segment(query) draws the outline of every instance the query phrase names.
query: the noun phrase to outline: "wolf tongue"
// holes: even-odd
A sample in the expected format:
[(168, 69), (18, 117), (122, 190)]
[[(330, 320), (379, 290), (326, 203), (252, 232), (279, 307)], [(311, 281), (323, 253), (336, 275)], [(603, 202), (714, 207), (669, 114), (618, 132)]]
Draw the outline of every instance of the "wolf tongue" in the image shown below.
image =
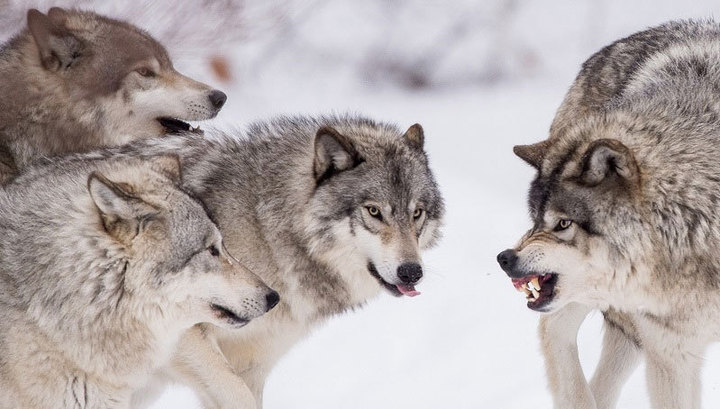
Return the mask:
[(400, 284), (395, 285), (399, 291), (405, 296), (414, 297), (421, 294), (420, 292), (415, 289), (412, 285), (408, 286)]

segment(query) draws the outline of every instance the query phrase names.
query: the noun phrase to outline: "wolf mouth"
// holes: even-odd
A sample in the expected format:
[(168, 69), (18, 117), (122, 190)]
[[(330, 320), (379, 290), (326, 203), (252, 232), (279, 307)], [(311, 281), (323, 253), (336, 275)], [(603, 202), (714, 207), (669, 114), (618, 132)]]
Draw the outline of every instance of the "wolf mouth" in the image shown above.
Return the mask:
[(231, 325), (239, 328), (247, 324), (249, 321), (248, 319), (240, 317), (228, 308), (211, 302), (210, 307), (215, 313), (218, 319), (226, 320)]
[(367, 267), (370, 274), (378, 280), (382, 286), (386, 288), (391, 294), (397, 297), (401, 297), (404, 295), (411, 297), (415, 296), (420, 295), (420, 292), (416, 290), (413, 285), (408, 285), (400, 284), (394, 285), (389, 283), (383, 279), (372, 262), (369, 262)]
[(176, 118), (168, 117), (158, 117), (156, 119), (164, 129), (167, 134), (175, 134), (191, 132), (192, 133), (203, 134), (203, 132), (198, 125), (198, 127), (194, 127), (190, 124), (186, 122)]
[(553, 299), (555, 295), (554, 290), (557, 283), (558, 276), (554, 273), (549, 273), (545, 274), (530, 274), (521, 278), (511, 279), (516, 290), (525, 294), (527, 301), (527, 307), (536, 311), (542, 311)]

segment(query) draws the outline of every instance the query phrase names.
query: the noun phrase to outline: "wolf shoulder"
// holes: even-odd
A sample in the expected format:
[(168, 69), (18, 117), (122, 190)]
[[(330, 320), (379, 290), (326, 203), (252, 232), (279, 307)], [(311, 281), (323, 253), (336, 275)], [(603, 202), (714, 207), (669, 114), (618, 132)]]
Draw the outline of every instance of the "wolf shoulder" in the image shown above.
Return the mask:
[(577, 117), (595, 112), (605, 112), (628, 105), (630, 100), (634, 102), (660, 94), (664, 97), (682, 96), (686, 100), (695, 93), (706, 95), (720, 83), (720, 24), (711, 19), (672, 21), (618, 40), (603, 48), (585, 61), (560, 107), (551, 127), (551, 137), (570, 126)]

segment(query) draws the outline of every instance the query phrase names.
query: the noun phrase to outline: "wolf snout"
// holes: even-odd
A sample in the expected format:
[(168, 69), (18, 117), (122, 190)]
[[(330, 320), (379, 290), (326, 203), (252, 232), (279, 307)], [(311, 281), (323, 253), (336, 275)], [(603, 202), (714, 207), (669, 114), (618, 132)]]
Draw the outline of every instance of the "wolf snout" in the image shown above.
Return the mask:
[(280, 297), (277, 291), (271, 290), (266, 296), (266, 312), (270, 311), (272, 309), (279, 303)]
[(523, 274), (518, 274), (516, 268), (518, 260), (517, 252), (512, 249), (508, 249), (503, 251), (497, 255), (497, 262), (505, 273), (512, 278), (519, 278)]
[(212, 106), (217, 110), (221, 109), (225, 103), (227, 99), (227, 95), (223, 92), (218, 90), (214, 90), (209, 93), (208, 97)]
[(415, 284), (420, 281), (423, 275), (422, 268), (419, 264), (415, 263), (404, 263), (398, 267), (397, 274), (398, 278), (405, 284), (411, 285)]

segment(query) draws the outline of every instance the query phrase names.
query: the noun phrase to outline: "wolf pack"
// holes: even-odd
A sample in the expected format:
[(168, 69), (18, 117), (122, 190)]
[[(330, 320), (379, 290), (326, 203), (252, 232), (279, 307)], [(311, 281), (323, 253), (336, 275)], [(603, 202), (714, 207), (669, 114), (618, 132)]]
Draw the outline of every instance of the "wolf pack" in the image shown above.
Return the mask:
[[(403, 128), (354, 114), (315, 116), (278, 116), (229, 133), (190, 124), (214, 118), (226, 103), (227, 94), (176, 72), (165, 48), (141, 28), (88, 11), (52, 8), (46, 12), (28, 10), (26, 27), (5, 43), (0, 52), (0, 398), (0, 409), (139, 409), (151, 406), (170, 382), (190, 386), (205, 409), (261, 409), (265, 379), (285, 353), (314, 328), (333, 316), (361, 307), (382, 292), (413, 298), (425, 272), (420, 254), (439, 241), (445, 206), (424, 148), (425, 134), (419, 123)], [(557, 112), (546, 139), (533, 145), (515, 146), (514, 153), (538, 171), (527, 195), (532, 226), (513, 248), (500, 252), (496, 260), (532, 310), (540, 312), (539, 337), (555, 409), (607, 409), (615, 407), (623, 384), (643, 358), (652, 408), (700, 409), (700, 375), (707, 346), (720, 339), (720, 147), (720, 25), (710, 20), (669, 22), (612, 43), (587, 59)], [(578, 357), (577, 333), (587, 314), (600, 309), (605, 321), (602, 356), (593, 377), (587, 382)]]

